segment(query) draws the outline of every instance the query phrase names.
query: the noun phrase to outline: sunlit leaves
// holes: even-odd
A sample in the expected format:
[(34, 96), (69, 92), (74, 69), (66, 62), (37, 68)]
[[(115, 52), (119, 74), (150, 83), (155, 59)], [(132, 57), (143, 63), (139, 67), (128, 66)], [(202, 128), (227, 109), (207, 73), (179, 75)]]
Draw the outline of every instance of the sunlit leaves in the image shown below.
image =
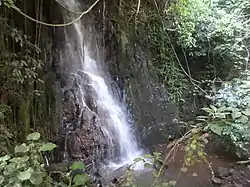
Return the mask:
[(40, 134), (41, 133), (36, 132), (32, 133), (27, 136), (27, 140), (38, 140), (40, 138)]
[(57, 147), (55, 144), (51, 143), (46, 143), (42, 145), (39, 149), (39, 151), (51, 151)]
[(19, 146), (16, 146), (15, 149), (15, 153), (24, 153), (29, 151), (30, 147), (28, 146), (24, 143)]
[(203, 109), (207, 114), (207, 116), (200, 116), (196, 118), (205, 126), (205, 129), (211, 131), (211, 132), (227, 139), (229, 144), (234, 144), (237, 150), (245, 151), (245, 145), (250, 139), (250, 123), (249, 119), (250, 115), (250, 96), (249, 98), (250, 90), (250, 72), (245, 70), (239, 78), (235, 78), (229, 82), (223, 84), (220, 90), (219, 89), (215, 96), (215, 101), (214, 105)]
[(247, 110), (242, 111), (243, 114), (247, 116), (250, 116), (250, 108), (245, 109)]
[(214, 133), (220, 136), (221, 135), (222, 135), (223, 128), (226, 127), (220, 124), (210, 124), (209, 127), (210, 130)]
[(70, 169), (73, 170), (84, 169), (85, 167), (84, 163), (80, 161), (76, 162), (75, 162), (71, 165)]
[(85, 185), (89, 180), (89, 176), (86, 174), (79, 174), (75, 176), (74, 179), (74, 184), (77, 186)]
[(12, 0), (3, 0), (4, 5), (9, 8), (12, 8), (10, 7), (14, 6), (14, 1)]
[[(11, 156), (7, 155), (0, 157), (0, 186), (20, 187), (24, 185), (27, 186), (51, 186), (50, 184), (55, 183), (51, 179), (49, 175), (45, 171), (43, 161), (39, 151), (49, 151), (54, 149), (57, 145), (50, 143), (41, 143), (37, 141), (40, 137), (40, 134), (36, 132), (27, 135), (27, 144), (24, 143), (15, 147), (15, 154)], [(73, 167), (82, 168), (82, 164), (76, 163)], [(68, 176), (68, 180), (73, 180), (69, 174)], [(85, 177), (84, 181), (87, 178)]]
[(201, 160), (206, 160), (206, 155), (204, 151), (204, 145), (205, 143), (203, 139), (205, 139), (205, 137), (203, 136), (199, 136), (196, 134), (197, 135), (193, 135), (191, 139), (188, 140), (188, 143), (185, 148), (184, 164), (181, 170), (182, 172), (186, 172), (186, 166), (190, 166), (200, 161)]
[(148, 163), (145, 163), (144, 166), (144, 168), (152, 168), (152, 164)]
[(25, 171), (19, 172), (18, 177), (17, 175), (18, 179), (20, 179), (22, 181), (29, 180), (31, 176), (31, 175), (34, 171), (33, 168), (29, 168)]
[(244, 115), (241, 115), (237, 120), (236, 118), (236, 122), (244, 124), (248, 122), (248, 117)]
[(43, 177), (46, 175), (42, 172), (34, 172), (31, 174), (30, 181), (32, 184), (37, 185), (41, 184), (43, 181)]
[(4, 155), (6, 156), (0, 157), (0, 162), (4, 162), (9, 160), (11, 157), (8, 155)]
[(138, 157), (133, 160), (136, 164), (136, 162), (139, 162), (143, 159), (139, 157)]
[(237, 118), (241, 117), (242, 113), (237, 111), (233, 112), (232, 111), (232, 115), (231, 113), (233, 120), (235, 120)]

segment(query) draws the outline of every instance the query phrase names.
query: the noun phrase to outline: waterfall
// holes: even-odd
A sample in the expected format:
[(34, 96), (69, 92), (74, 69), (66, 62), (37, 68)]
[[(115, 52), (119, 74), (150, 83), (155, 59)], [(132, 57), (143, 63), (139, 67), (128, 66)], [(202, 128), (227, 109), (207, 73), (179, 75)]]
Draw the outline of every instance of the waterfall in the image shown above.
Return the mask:
[[(65, 67), (72, 75), (83, 78), (85, 82), (85, 86), (80, 86), (79, 94), (77, 94), (77, 99), (82, 107), (80, 115), (84, 115), (83, 112), (86, 108), (96, 115), (101, 124), (101, 129), (107, 139), (109, 148), (107, 159), (109, 159), (109, 165), (116, 168), (132, 162), (134, 158), (141, 155), (141, 152), (138, 147), (137, 140), (134, 135), (131, 128), (125, 105), (122, 101), (114, 96), (110, 90), (111, 79), (107, 79), (107, 74), (102, 66), (101, 60), (97, 61), (90, 48), (99, 48), (90, 43), (86, 37), (86, 31), (81, 20), (72, 25), (69, 30), (65, 32), (65, 37), (68, 42), (62, 55), (61, 59), (69, 67)], [(74, 0), (64, 0), (62, 3), (72, 10), (80, 10), (80, 5)], [(86, 95), (92, 99), (95, 104), (95, 107), (91, 108), (87, 102)], [(87, 92), (92, 89), (91, 94)]]

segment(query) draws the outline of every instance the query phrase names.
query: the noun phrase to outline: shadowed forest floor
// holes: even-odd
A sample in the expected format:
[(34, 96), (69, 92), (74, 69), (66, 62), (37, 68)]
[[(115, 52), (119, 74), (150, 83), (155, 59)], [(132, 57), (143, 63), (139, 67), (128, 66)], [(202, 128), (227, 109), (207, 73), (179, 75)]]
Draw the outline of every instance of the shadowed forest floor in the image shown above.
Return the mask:
[[(209, 153), (207, 155), (207, 159), (214, 172), (214, 179), (213, 179), (211, 170), (206, 162), (197, 163), (192, 166), (188, 167), (187, 172), (180, 172), (180, 168), (182, 167), (184, 155), (184, 149), (181, 148), (181, 150), (177, 152), (173, 162), (168, 165), (168, 169), (165, 173), (164, 178), (167, 181), (173, 180), (174, 181), (179, 177), (177, 181), (177, 187), (250, 187), (250, 169), (245, 165), (236, 164), (236, 161), (225, 154), (221, 154)], [(152, 172), (144, 173), (138, 178), (138, 182), (146, 186), (151, 183), (153, 179)]]

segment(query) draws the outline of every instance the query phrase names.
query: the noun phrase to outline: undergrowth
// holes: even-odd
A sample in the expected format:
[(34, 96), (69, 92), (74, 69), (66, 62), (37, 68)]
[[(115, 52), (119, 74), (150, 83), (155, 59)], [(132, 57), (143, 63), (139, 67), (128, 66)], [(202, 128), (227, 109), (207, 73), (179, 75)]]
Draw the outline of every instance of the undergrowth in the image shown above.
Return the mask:
[(84, 171), (85, 165), (81, 161), (75, 162), (71, 165), (70, 170), (66, 173), (59, 171), (53, 171), (53, 174), (57, 173), (60, 177), (60, 181), (53, 180), (51, 176), (52, 173), (46, 170), (44, 159), (44, 153), (52, 150), (56, 148), (56, 145), (50, 142), (46, 143), (39, 141), (40, 137), (40, 134), (36, 132), (28, 135), (27, 138), (27, 143), (23, 143), (15, 146), (13, 154), (7, 154), (1, 157), (0, 158), (0, 185), (4, 187), (22, 187), (43, 186), (50, 187), (58, 186), (63, 187), (84, 186), (89, 184), (89, 177), (86, 173), (82, 172), (78, 174), (73, 175), (73, 172), (80, 170)]
[[(144, 162), (145, 168), (152, 168), (155, 179), (153, 186), (174, 186), (178, 181), (179, 175), (175, 181), (162, 181), (161, 177), (167, 164), (172, 161), (180, 143), (185, 145), (185, 154), (183, 166), (179, 172), (186, 172), (189, 166), (200, 160), (205, 161), (209, 167), (204, 149), (207, 139), (201, 132), (207, 132), (216, 134), (227, 142), (234, 144), (236, 154), (240, 155), (241, 151), (248, 154), (248, 148), (250, 137), (250, 126), (249, 122), (250, 112), (250, 95), (249, 52), (250, 42), (249, 37), (250, 21), (250, 4), (248, 0), (234, 0), (230, 1), (220, 0), (215, 1), (201, 0), (180, 0), (163, 4), (147, 2), (145, 6), (139, 4), (127, 5), (121, 1), (122, 5), (133, 9), (128, 12), (127, 18), (135, 22), (137, 36), (143, 35), (153, 54), (152, 63), (161, 80), (167, 87), (171, 95), (171, 100), (177, 103), (184, 99), (185, 92), (193, 88), (192, 92), (212, 99), (210, 107), (203, 107), (204, 115), (198, 116), (194, 124), (194, 128), (187, 132), (184, 136), (173, 143), (169, 152), (165, 157), (157, 153), (136, 159), (135, 162)], [(80, 174), (72, 177), (72, 171), (79, 169), (84, 169), (84, 165), (80, 162), (74, 164), (68, 173), (58, 172), (65, 182), (53, 181), (43, 162), (43, 152), (54, 150), (55, 145), (51, 143), (43, 143), (39, 141), (40, 133), (33, 133), (27, 136), (27, 142), (17, 146), (13, 137), (19, 132), (14, 129), (23, 128), (24, 134), (29, 133), (31, 123), (29, 114), (32, 110), (31, 103), (35, 101), (29, 97), (39, 96), (40, 92), (35, 85), (44, 83), (38, 75), (44, 65), (38, 57), (40, 53), (40, 48), (32, 43), (27, 35), (20, 30), (9, 25), (10, 21), (1, 15), (0, 20), (1, 27), (0, 60), (1, 65), (0, 74), (1, 98), (0, 109), (1, 151), (0, 164), (0, 184), (6, 187), (13, 186), (79, 186), (88, 184), (89, 179), (86, 173)], [(131, 173), (133, 169), (129, 168), (126, 173), (123, 186), (135, 186), (135, 181)], [(206, 72), (192, 69), (203, 62), (202, 67), (206, 67)], [(15, 3), (11, 0), (3, 0), (4, 5), (9, 7)], [(11, 117), (7, 118), (10, 114), (20, 116), (15, 122)], [(10, 102), (15, 101), (11, 108), (7, 102), (2, 102), (5, 98)], [(13, 112), (18, 107), (18, 114)], [(15, 146), (13, 154), (11, 147)], [(217, 80), (221, 85), (217, 86)]]

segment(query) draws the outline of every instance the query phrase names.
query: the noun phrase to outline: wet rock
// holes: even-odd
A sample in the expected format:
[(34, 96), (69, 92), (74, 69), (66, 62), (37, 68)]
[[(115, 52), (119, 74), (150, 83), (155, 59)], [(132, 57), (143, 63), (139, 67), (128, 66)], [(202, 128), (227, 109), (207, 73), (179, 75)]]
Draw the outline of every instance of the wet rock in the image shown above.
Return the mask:
[(234, 187), (243, 187), (243, 185), (241, 184), (237, 184), (239, 183), (234, 182)]
[(232, 175), (234, 171), (233, 169), (230, 169), (222, 167), (218, 167), (215, 172), (215, 176), (220, 177), (220, 178), (227, 177)]
[[(150, 62), (152, 58), (150, 51), (148, 49), (147, 44), (143, 43), (144, 40), (134, 38), (135, 33), (130, 33), (121, 31), (121, 35), (116, 34), (115, 36), (106, 41), (106, 62), (112, 75), (117, 82), (122, 94), (120, 94), (127, 104), (135, 123), (135, 128), (137, 131), (137, 136), (148, 148), (155, 144), (166, 143), (170, 138), (174, 139), (179, 136), (179, 126), (175, 119), (176, 117), (176, 106), (170, 102), (167, 89), (160, 81), (155, 70)], [(108, 35), (112, 35), (112, 33), (105, 33)]]
[(212, 182), (215, 184), (222, 184), (222, 180), (216, 177), (212, 177)]
[(112, 179), (111, 183), (116, 184), (118, 184), (118, 179), (116, 177)]
[(87, 74), (82, 72), (81, 76), (75, 74), (68, 76), (68, 79), (64, 85), (62, 89), (63, 93), (63, 112), (62, 127), (59, 132), (59, 138), (58, 143), (59, 151), (61, 152), (59, 160), (84, 160), (84, 163), (88, 165), (93, 163), (97, 164), (101, 162), (107, 155), (109, 144), (107, 135), (102, 131), (101, 124), (102, 123), (98, 118), (96, 112), (97, 108), (97, 104), (94, 102), (96, 98), (96, 94), (89, 84), (90, 79)]

